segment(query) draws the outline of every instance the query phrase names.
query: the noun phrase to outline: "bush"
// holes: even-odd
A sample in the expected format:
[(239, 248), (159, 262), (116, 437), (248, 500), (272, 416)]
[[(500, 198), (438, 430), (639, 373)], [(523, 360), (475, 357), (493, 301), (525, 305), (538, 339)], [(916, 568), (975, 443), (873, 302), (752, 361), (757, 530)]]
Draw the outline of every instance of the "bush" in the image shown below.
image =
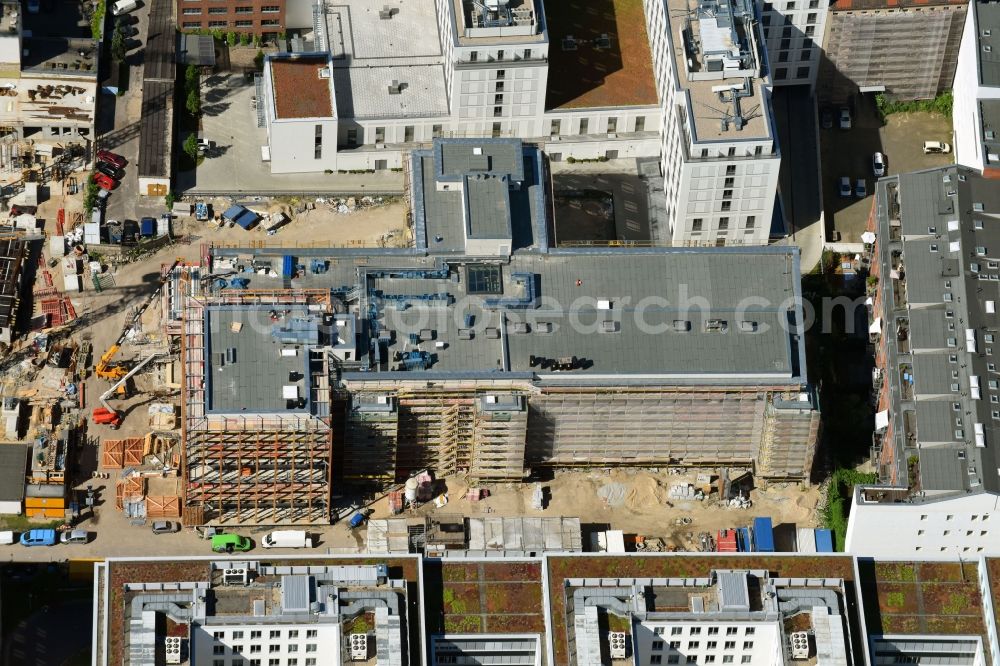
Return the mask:
[(196, 160), (198, 155), (197, 140), (195, 134), (190, 134), (183, 143), (182, 149), (185, 154), (189, 156), (192, 160)]
[(947, 91), (930, 100), (919, 100), (907, 101), (893, 100), (882, 94), (876, 94), (876, 105), (883, 120), (891, 114), (905, 112), (927, 112), (940, 114), (950, 119), (952, 115), (953, 105), (953, 92)]
[(100, 189), (96, 183), (93, 172), (88, 178), (84, 193), (83, 203), (86, 219), (90, 218), (93, 209), (97, 202), (98, 194)]
[(97, 0), (90, 22), (91, 31), (93, 39), (98, 40), (102, 38), (104, 21), (106, 13), (106, 7), (105, 0)]
[(244, 32), (239, 35), (239, 41), (241, 46), (247, 46), (250, 42), (250, 35)]
[(831, 476), (826, 498), (826, 502), (821, 511), (823, 525), (833, 532), (836, 550), (843, 553), (851, 499), (855, 485), (874, 484), (877, 480), (876, 474), (864, 474), (848, 468), (838, 468)]
[(176, 196), (173, 192), (169, 192), (164, 197), (165, 201), (165, 205), (168, 211), (172, 209), (174, 204), (176, 200)]
[(121, 24), (116, 24), (113, 32), (111, 44), (111, 56), (115, 63), (123, 63), (126, 57), (125, 37), (122, 31)]
[(200, 98), (198, 90), (189, 90), (186, 101), (186, 108), (192, 116), (197, 116), (200, 111)]
[(259, 71), (263, 71), (263, 64), (265, 56), (262, 50), (258, 50), (258, 51), (254, 58), (254, 62), (255, 68)]
[(226, 38), (227, 44), (231, 47), (235, 46), (237, 42), (238, 38), (237, 33), (233, 31), (227, 32)]
[(197, 89), (199, 85), (199, 73), (197, 67), (192, 64), (187, 66), (185, 73), (185, 90), (189, 91), (193, 89)]
[(568, 156), (565, 161), (570, 164), (573, 164), (577, 162), (576, 158), (572, 156)]

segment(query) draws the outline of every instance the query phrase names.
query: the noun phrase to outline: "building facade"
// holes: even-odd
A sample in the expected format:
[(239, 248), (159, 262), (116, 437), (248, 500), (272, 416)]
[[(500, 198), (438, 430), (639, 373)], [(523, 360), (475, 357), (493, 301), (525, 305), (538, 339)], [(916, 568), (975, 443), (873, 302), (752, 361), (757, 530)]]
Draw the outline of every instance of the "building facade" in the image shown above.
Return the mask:
[(997, 136), (1000, 126), (1000, 56), (994, 54), (994, 48), (1000, 53), (1000, 5), (994, 2), (971, 2), (962, 37), (954, 86), (953, 129), (953, 142), (956, 162), (974, 169), (990, 178), (1000, 176), (1000, 141)]
[(772, 69), (772, 82), (774, 86), (791, 85), (806, 85), (815, 86), (823, 57), (822, 48), (830, 0), (778, 0), (774, 2), (761, 2), (760, 7), (760, 18), (769, 59)]

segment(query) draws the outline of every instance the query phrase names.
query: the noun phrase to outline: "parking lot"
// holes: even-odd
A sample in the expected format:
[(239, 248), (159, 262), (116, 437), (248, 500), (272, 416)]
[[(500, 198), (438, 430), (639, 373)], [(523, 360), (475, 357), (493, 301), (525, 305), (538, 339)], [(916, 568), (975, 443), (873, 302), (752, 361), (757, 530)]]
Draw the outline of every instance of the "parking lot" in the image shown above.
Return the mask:
[[(253, 105), (256, 86), (242, 74), (221, 73), (202, 78), (202, 99), (201, 138), (214, 142), (215, 146), (205, 152), (203, 161), (196, 171), (179, 172), (175, 178), (177, 192), (188, 194), (209, 193), (251, 194), (293, 192), (362, 194), (366, 192), (390, 193), (403, 191), (403, 173), (384, 171), (371, 174), (271, 174), (268, 163), (262, 161), (261, 148), (268, 144), (266, 129), (257, 127), (257, 113)], [(187, 136), (176, 137), (176, 145), (181, 146)]]
[[(865, 230), (870, 211), (875, 179), (872, 169), (872, 158), (875, 152), (883, 152), (887, 161), (887, 175), (936, 167), (952, 163), (953, 155), (933, 154), (925, 155), (922, 150), (924, 140), (936, 140), (951, 143), (951, 120), (940, 115), (927, 113), (901, 113), (890, 115), (883, 126), (871, 95), (865, 95), (852, 108), (852, 128), (844, 131), (837, 126), (837, 108), (832, 109), (834, 128), (821, 129), (822, 185), (827, 241), (832, 242), (860, 243), (860, 235)], [(849, 178), (852, 190), (850, 197), (841, 197), (839, 191), (839, 179), (845, 176)], [(865, 181), (866, 197), (858, 198), (853, 191), (859, 178)]]

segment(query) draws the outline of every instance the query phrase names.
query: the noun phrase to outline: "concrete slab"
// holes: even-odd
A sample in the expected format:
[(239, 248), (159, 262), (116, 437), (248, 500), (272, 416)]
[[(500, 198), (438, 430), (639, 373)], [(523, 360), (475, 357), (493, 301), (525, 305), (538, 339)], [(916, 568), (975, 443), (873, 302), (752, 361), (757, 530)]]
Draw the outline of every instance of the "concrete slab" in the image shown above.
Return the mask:
[[(261, 147), (267, 145), (266, 129), (257, 127), (257, 116), (252, 101), (255, 94), (255, 86), (242, 75), (219, 74), (204, 78), (202, 82), (203, 109), (201, 137), (215, 142), (215, 148), (208, 153), (196, 172), (181, 172), (175, 175), (175, 189), (179, 192), (192, 195), (220, 194), (247, 195), (267, 194), (382, 193), (401, 193), (403, 189), (403, 173), (387, 171), (370, 174), (271, 174), (268, 164), (261, 160)], [(181, 145), (187, 136), (177, 136), (177, 144)]]

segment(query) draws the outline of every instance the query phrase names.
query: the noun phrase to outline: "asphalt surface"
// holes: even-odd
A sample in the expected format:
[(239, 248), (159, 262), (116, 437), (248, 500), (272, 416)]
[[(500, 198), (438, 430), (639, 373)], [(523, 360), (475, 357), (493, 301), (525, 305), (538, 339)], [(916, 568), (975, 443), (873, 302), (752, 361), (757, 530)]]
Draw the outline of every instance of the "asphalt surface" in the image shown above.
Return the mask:
[(88, 600), (73, 600), (44, 607), (26, 620), (5, 639), (3, 659), (5, 666), (58, 666), (90, 646), (92, 635), (92, 602)]

